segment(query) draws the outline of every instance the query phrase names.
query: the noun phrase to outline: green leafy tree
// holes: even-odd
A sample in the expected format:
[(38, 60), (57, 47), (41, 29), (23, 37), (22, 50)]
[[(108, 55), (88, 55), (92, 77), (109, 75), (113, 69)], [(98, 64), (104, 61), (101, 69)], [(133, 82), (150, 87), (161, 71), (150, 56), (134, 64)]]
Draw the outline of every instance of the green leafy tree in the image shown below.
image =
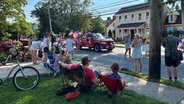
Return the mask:
[(0, 25), (1, 23), (0, 28), (0, 33), (1, 37), (0, 39), (3, 39), (5, 36), (7, 32), (7, 27), (10, 26), (8, 21), (7, 21), (8, 19), (17, 20), (25, 19), (25, 15), (24, 12), (21, 7), (26, 5), (27, 4), (26, 0), (0, 0)]
[(104, 32), (105, 28), (105, 26), (103, 22), (103, 19), (100, 17), (96, 17), (98, 18), (93, 18), (91, 21), (92, 30), (94, 30), (98, 32)]
[(52, 28), (53, 31), (57, 33), (61, 32), (65, 32), (67, 30), (71, 30), (69, 29), (76, 30), (88, 30), (92, 27), (90, 27), (91, 13), (90, 14), (87, 10), (87, 7), (92, 4), (91, 3), (90, 0), (48, 0), (45, 2), (46, 1), (42, 2), (42, 1), (36, 4), (35, 8), (36, 9), (32, 11), (32, 16), (33, 16), (37, 17), (39, 22), (40, 22), (40, 32), (42, 32), (42, 33), (50, 30), (49, 27), (49, 13), (50, 13)]

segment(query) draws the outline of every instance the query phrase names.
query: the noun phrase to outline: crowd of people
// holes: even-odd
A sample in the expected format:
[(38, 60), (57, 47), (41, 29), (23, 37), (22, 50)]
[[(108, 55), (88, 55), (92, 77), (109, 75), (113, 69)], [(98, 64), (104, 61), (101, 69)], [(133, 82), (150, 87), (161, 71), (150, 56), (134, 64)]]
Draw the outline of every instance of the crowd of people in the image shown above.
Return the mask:
[[(90, 62), (90, 58), (89, 60), (88, 56), (83, 56), (81, 59), (81, 66), (80, 64), (72, 63), (72, 59), (74, 58), (74, 46), (76, 45), (77, 50), (78, 50), (80, 43), (80, 37), (77, 37), (78, 41), (75, 41), (72, 39), (72, 35), (67, 35), (67, 38), (65, 42), (66, 46), (66, 50), (64, 44), (63, 39), (61, 36), (54, 34), (54, 32), (48, 33), (50, 32), (46, 32), (44, 36), (43, 40), (40, 39), (34, 35), (31, 39), (31, 43), (30, 48), (32, 55), (32, 61), (34, 65), (38, 65), (37, 59), (37, 55), (38, 53), (38, 57), (47, 62), (48, 58), (48, 52), (53, 52), (55, 61), (54, 63), (54, 67), (56, 67), (63, 72), (65, 78), (70, 79), (68, 80), (73, 80), (78, 83), (78, 85), (88, 84), (89, 85), (99, 85), (101, 82), (98, 75), (102, 74), (101, 71), (97, 70), (93, 70), (89, 68)], [(137, 72), (142, 72), (142, 66), (143, 68), (142, 61), (142, 54), (141, 47), (143, 43), (142, 39), (139, 33), (137, 33), (133, 36), (135, 36), (131, 42), (131, 35), (127, 32), (129, 31), (125, 31), (124, 39), (125, 43), (125, 50), (126, 48), (124, 55), (126, 58), (127, 52), (130, 59), (131, 57), (134, 61), (134, 71)], [(172, 69), (173, 67), (174, 77), (175, 81), (177, 81), (177, 67), (180, 63), (181, 60), (175, 59), (172, 58), (173, 52), (179, 47), (180, 47), (178, 38), (174, 36), (172, 32), (168, 32), (168, 38), (167, 36), (165, 40), (164, 38), (163, 46), (165, 47), (165, 64), (167, 67), (169, 79), (172, 80)], [(103, 73), (103, 75), (113, 78), (121, 79), (120, 75), (118, 73), (120, 69), (118, 63), (113, 63), (110, 67), (111, 71), (106, 73)], [(149, 45), (150, 38), (146, 38), (148, 39), (144, 42)], [(126, 86), (125, 81), (122, 80), (121, 82), (124, 87)], [(133, 50), (131, 53), (131, 48), (133, 48)], [(43, 56), (42, 53), (42, 49), (43, 51)]]
[[(165, 49), (165, 64), (167, 67), (167, 69), (169, 80), (172, 80), (172, 71), (173, 69), (174, 76), (174, 80), (177, 81), (178, 79), (178, 75), (177, 68), (178, 66), (181, 62), (182, 57), (183, 57), (181, 53), (179, 57), (180, 58), (176, 58), (178, 53), (177, 54), (178, 50), (184, 51), (183, 50), (184, 44), (183, 46), (184, 40), (182, 36), (179, 37), (173, 36), (173, 32), (169, 30), (168, 35), (164, 40), (162, 44)], [(144, 43), (143, 42), (141, 36), (140, 38), (140, 34), (136, 33), (134, 38), (131, 43), (131, 38), (129, 33), (125, 30), (125, 34), (123, 36), (125, 44), (125, 50), (126, 48), (124, 55), (126, 57), (128, 51), (129, 53), (129, 58), (133, 58), (134, 62), (134, 71), (137, 72), (142, 72), (142, 47), (140, 47), (146, 44), (149, 46), (150, 40), (150, 36), (147, 37)], [(146, 55), (150, 54), (149, 53), (149, 51), (145, 51)], [(131, 48), (133, 48), (132, 54), (131, 52)]]

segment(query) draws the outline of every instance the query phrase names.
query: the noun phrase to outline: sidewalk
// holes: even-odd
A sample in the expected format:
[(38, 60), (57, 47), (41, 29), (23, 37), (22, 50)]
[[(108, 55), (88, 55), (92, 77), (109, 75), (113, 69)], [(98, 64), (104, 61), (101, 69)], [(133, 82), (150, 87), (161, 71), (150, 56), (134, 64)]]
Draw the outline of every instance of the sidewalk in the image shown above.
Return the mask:
[[(124, 74), (121, 74), (123, 80), (125, 80), (125, 81), (128, 86), (126, 88), (134, 91), (156, 99), (164, 102), (168, 102), (170, 104), (184, 104), (184, 90), (169, 86), (162, 84), (150, 82), (145, 80), (139, 79), (135, 77)], [(47, 73), (47, 72), (43, 66), (43, 64), (41, 63), (38, 65), (32, 65), (31, 62), (29, 63), (22, 63), (21, 66), (27, 66), (27, 65), (35, 67), (41, 73)], [(6, 76), (12, 66), (0, 66), (0, 77), (2, 78)], [(95, 69), (101, 69), (99, 70), (104, 71), (108, 69), (107, 67), (101, 66), (97, 66), (97, 63), (92, 63), (92, 65), (90, 65), (90, 68)], [(78, 61), (73, 61), (73, 63), (81, 63)]]

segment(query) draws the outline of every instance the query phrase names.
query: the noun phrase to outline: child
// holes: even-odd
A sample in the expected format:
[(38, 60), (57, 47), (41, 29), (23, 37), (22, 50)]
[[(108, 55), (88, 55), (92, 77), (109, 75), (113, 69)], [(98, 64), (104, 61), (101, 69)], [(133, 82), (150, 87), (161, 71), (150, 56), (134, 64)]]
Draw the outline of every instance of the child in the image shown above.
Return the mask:
[[(118, 64), (117, 63), (113, 63), (110, 67), (112, 71), (112, 74), (108, 75), (108, 77), (113, 78), (121, 79), (121, 77), (118, 73), (120, 68)], [(122, 79), (121, 81), (124, 87), (126, 86), (124, 81)]]

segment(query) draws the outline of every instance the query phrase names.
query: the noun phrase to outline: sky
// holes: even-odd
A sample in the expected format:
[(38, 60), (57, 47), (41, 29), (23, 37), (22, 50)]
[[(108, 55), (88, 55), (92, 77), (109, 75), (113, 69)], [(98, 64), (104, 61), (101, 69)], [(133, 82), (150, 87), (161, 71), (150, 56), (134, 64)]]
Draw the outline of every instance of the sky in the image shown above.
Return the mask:
[[(108, 17), (112, 17), (115, 12), (117, 12), (120, 8), (132, 5), (134, 5), (146, 2), (146, 0), (90, 0), (95, 3), (92, 7), (89, 8), (89, 11), (90, 9), (93, 13), (94, 11), (94, 16), (102, 15), (100, 16), (104, 19), (106, 19)], [(27, 4), (24, 8), (23, 6), (23, 9), (26, 15), (26, 20), (29, 22), (36, 22), (37, 19), (32, 17), (31, 16), (31, 11), (34, 10), (34, 5), (35, 5), (40, 1), (42, 0), (27, 0)], [(110, 15), (107, 15), (108, 14)]]

